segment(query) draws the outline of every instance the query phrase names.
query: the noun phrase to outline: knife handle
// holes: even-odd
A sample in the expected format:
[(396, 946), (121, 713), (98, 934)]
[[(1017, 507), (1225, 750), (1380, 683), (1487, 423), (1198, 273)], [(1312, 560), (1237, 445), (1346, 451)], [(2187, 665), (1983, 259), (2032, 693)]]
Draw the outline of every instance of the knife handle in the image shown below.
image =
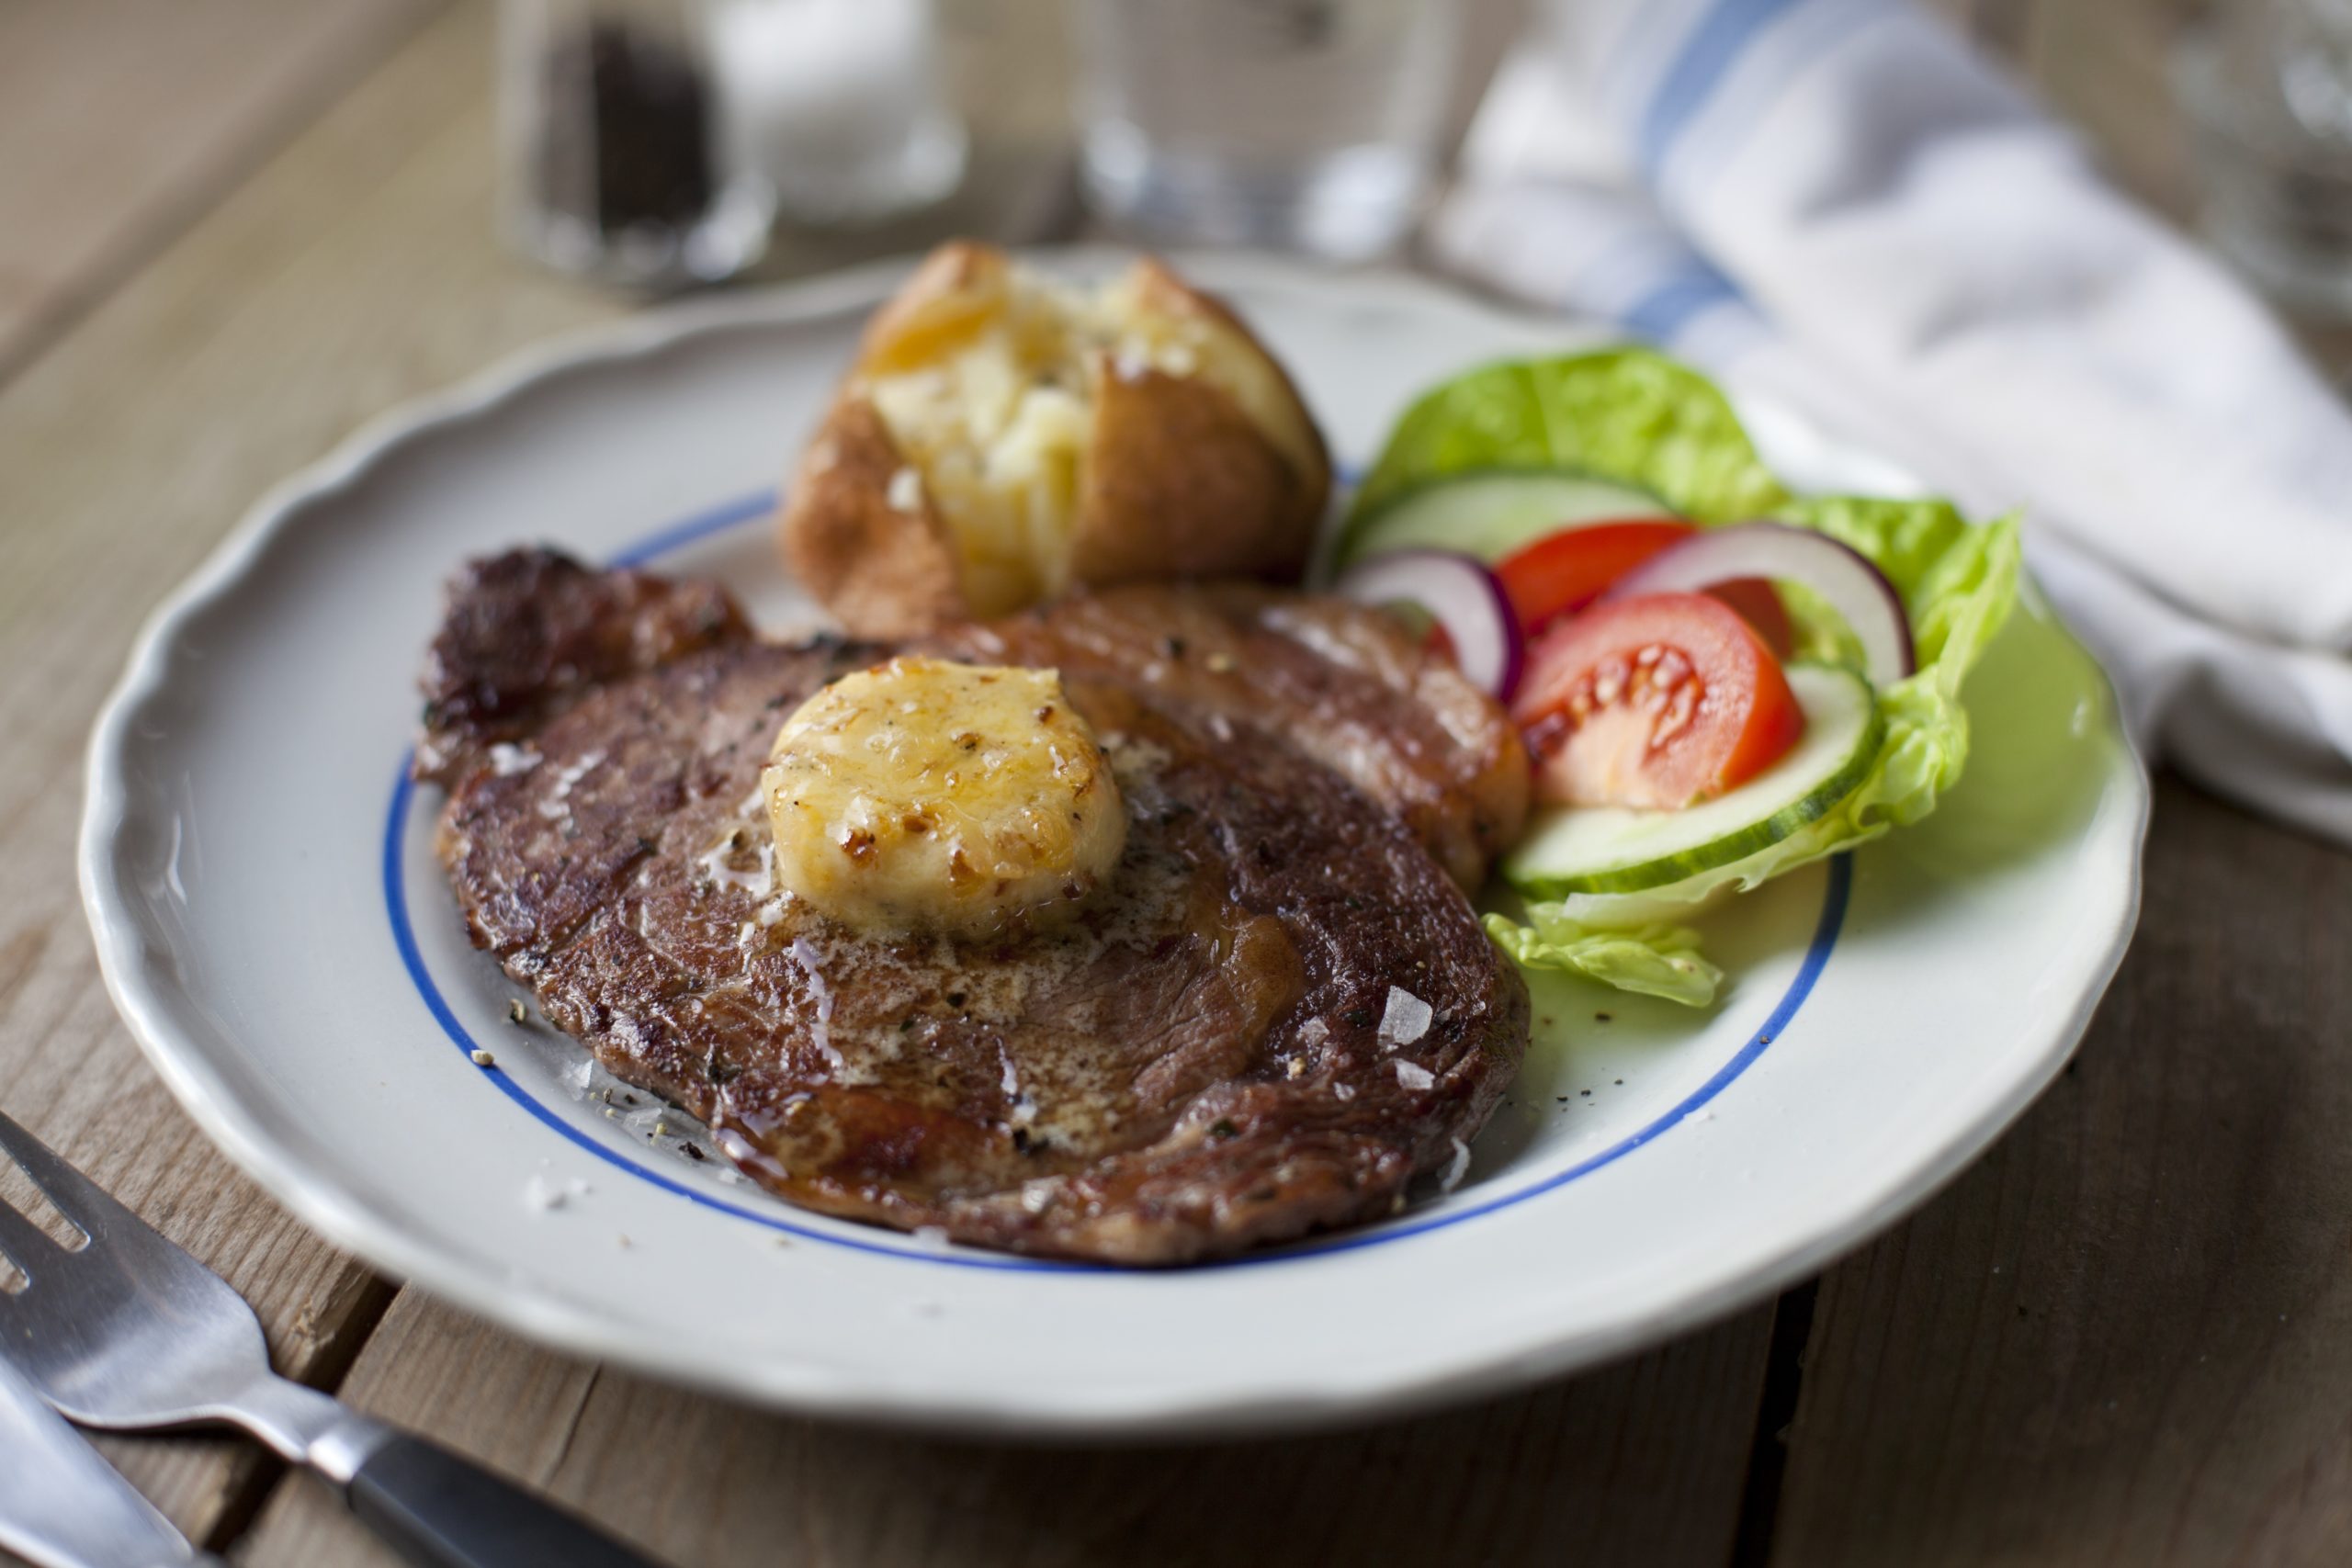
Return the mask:
[(418, 1568), (654, 1568), (649, 1561), (574, 1516), (462, 1457), (412, 1435), (397, 1434), (374, 1450), (348, 1482), (347, 1499), (355, 1513)]

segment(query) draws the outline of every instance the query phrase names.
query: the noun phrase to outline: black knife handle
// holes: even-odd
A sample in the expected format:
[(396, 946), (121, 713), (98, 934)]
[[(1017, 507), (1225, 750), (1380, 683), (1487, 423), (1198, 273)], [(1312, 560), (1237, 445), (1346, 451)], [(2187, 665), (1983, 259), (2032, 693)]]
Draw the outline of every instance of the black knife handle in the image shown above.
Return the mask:
[(347, 1485), (347, 1498), (354, 1512), (418, 1568), (654, 1568), (649, 1561), (578, 1517), (451, 1452), (416, 1437), (397, 1435), (371, 1452)]

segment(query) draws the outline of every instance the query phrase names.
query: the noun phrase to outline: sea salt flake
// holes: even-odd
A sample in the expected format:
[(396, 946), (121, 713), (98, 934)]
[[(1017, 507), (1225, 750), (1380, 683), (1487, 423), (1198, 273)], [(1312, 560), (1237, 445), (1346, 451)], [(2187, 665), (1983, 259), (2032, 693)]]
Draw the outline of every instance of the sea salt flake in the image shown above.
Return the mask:
[(1430, 1089), (1435, 1082), (1434, 1076), (1428, 1069), (1409, 1061), (1400, 1059), (1395, 1063), (1396, 1074), (1400, 1085), (1409, 1090), (1420, 1091)]
[(1414, 1043), (1426, 1034), (1433, 1020), (1433, 1010), (1427, 1002), (1400, 987), (1391, 986), (1387, 992), (1384, 1011), (1375, 1034), (1385, 1051)]
[(918, 513), (922, 503), (923, 487), (921, 473), (912, 465), (902, 465), (892, 474), (886, 490), (886, 502), (893, 511), (909, 513)]
[(1328, 1024), (1321, 1017), (1315, 1017), (1306, 1021), (1298, 1030), (1297, 1038), (1300, 1044), (1310, 1048), (1320, 1044), (1329, 1037), (1329, 1032)]
[(529, 746), (501, 742), (492, 745), (490, 751), (490, 759), (494, 775), (505, 777), (525, 772), (538, 765), (544, 758)]
[(537, 803), (537, 812), (545, 820), (559, 820), (571, 816), (569, 797), (578, 783), (605, 761), (605, 752), (600, 749), (584, 754), (574, 762), (559, 770), (548, 794)]
[(526, 1206), (537, 1212), (547, 1213), (563, 1208), (571, 1201), (589, 1194), (594, 1189), (587, 1181), (575, 1178), (559, 1181), (534, 1173), (525, 1184), (524, 1200)]

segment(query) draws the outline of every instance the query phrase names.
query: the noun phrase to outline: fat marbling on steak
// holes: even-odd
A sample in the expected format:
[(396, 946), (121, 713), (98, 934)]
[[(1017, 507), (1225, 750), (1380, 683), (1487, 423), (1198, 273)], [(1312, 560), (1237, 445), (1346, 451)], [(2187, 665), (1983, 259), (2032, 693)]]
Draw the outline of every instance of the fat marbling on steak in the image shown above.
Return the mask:
[[(473, 563), (457, 582), (428, 662), (418, 776), (447, 790), (437, 845), (471, 934), (612, 1072), (701, 1116), (736, 1163), (768, 1189), (809, 1208), (998, 1248), (1134, 1264), (1184, 1263), (1392, 1213), (1415, 1175), (1446, 1168), (1486, 1120), (1525, 1049), (1528, 995), (1464, 897), (1525, 812), (1525, 760), (1501, 711), (1374, 612), (1258, 587), (1125, 587), (909, 645), (761, 641), (714, 584), (585, 568), (554, 552), (528, 549)], [(1066, 928), (983, 941), (876, 937), (840, 927), (775, 887), (759, 773), (781, 721), (827, 681), (904, 651), (1060, 670), (1070, 699), (1102, 740), (1125, 796), (1130, 829), (1117, 872)]]

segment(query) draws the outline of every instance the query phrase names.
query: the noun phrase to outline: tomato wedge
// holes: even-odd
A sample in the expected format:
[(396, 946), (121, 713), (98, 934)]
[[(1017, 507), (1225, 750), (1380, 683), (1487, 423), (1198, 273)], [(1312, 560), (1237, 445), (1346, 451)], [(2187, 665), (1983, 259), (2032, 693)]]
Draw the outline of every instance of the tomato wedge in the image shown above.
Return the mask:
[[(1553, 620), (1589, 606), (1625, 573), (1698, 531), (1694, 525), (1680, 520), (1650, 518), (1578, 525), (1544, 536), (1502, 559), (1495, 569), (1522, 629), (1532, 637), (1546, 628)], [(1710, 592), (1748, 619), (1777, 656), (1785, 656), (1792, 645), (1791, 625), (1777, 592), (1762, 579), (1726, 583)]]
[(1722, 602), (1706, 594), (1660, 593), (1603, 602), (1557, 623), (1532, 646), (1513, 712), (1536, 764), (1538, 798), (1555, 804), (1672, 809), (1711, 799), (1755, 777), (1791, 749), (1804, 733), (1804, 717), (1776, 659), (1755, 628)]

